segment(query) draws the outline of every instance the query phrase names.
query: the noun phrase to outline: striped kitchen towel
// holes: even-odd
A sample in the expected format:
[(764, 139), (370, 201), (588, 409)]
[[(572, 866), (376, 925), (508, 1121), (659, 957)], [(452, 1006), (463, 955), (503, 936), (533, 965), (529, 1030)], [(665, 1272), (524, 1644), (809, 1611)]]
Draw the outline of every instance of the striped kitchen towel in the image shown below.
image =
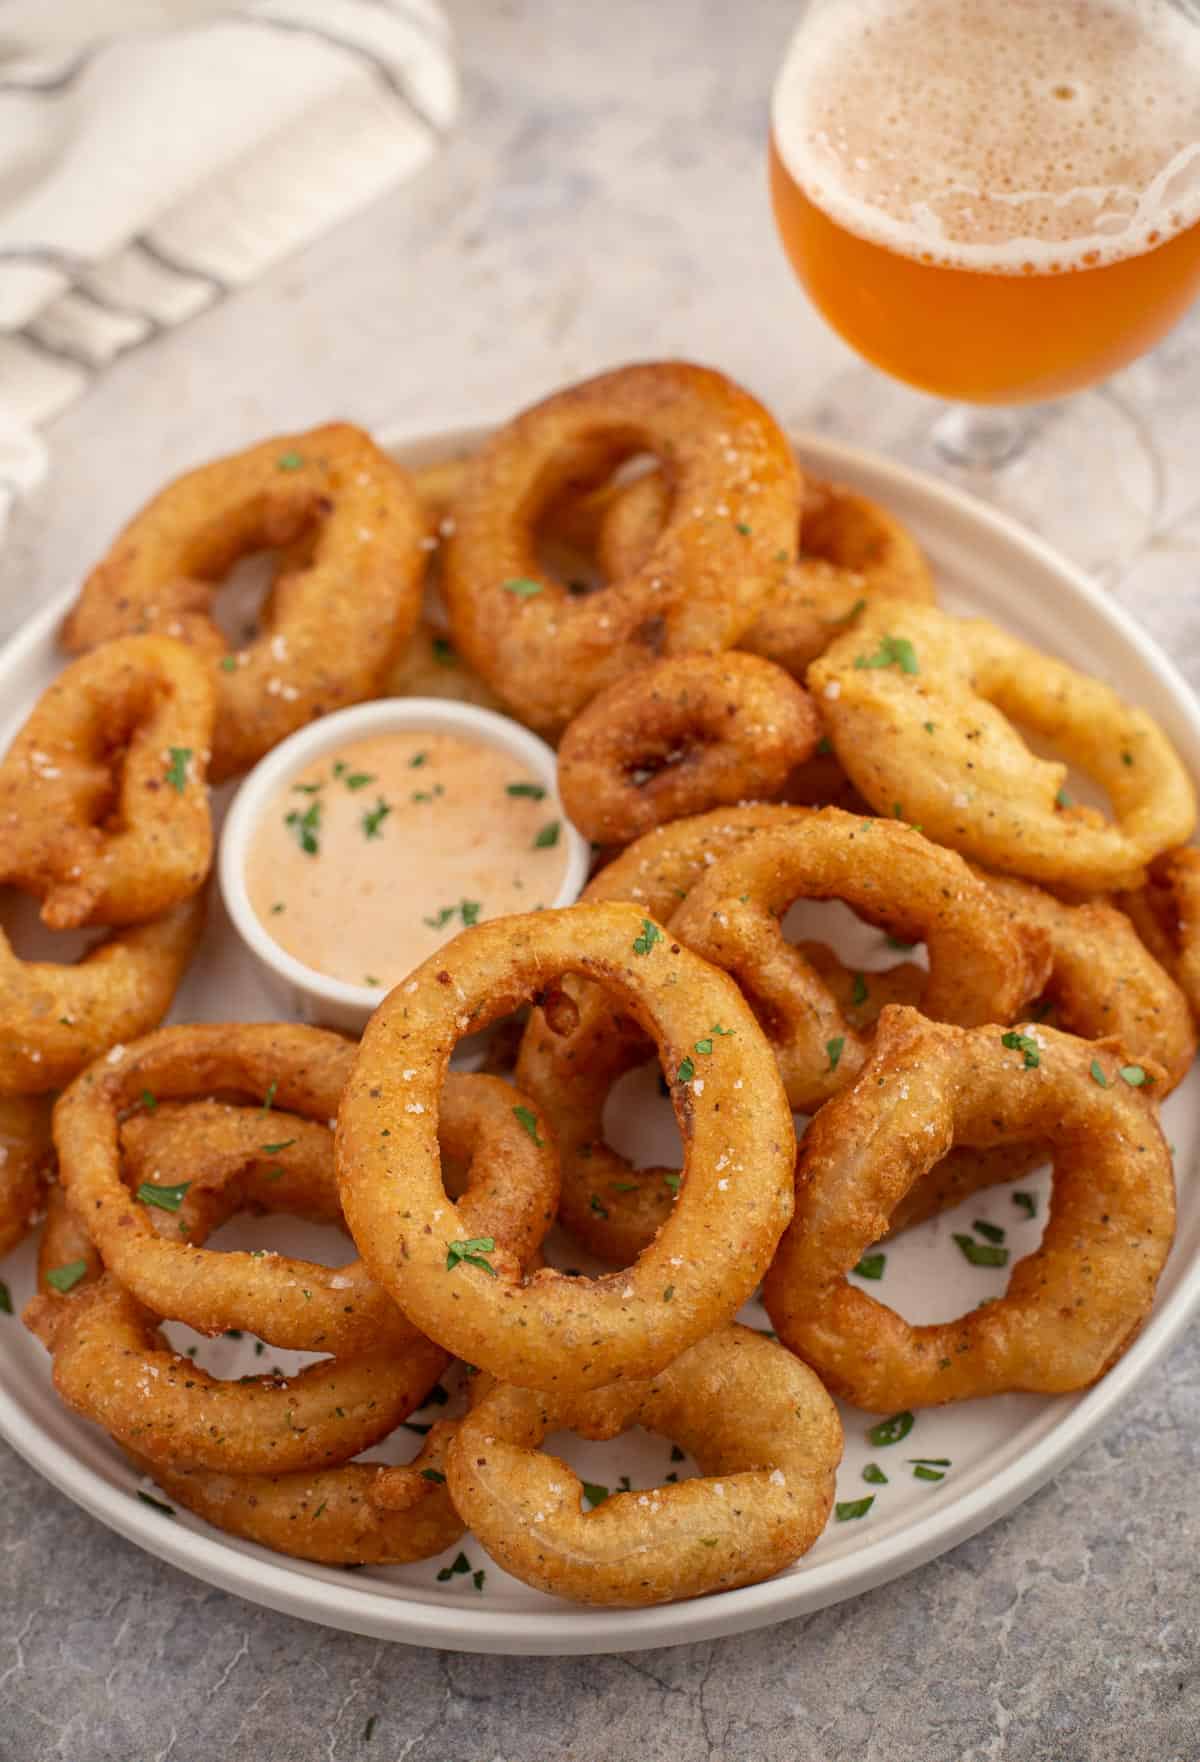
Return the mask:
[(436, 0), (242, 0), (0, 0), (0, 531), (12, 499), (33, 486), (45, 470), (45, 451), (36, 429), (79, 395), (115, 356), (190, 316), (366, 203), (426, 162), (457, 111), (457, 82), (448, 26)]

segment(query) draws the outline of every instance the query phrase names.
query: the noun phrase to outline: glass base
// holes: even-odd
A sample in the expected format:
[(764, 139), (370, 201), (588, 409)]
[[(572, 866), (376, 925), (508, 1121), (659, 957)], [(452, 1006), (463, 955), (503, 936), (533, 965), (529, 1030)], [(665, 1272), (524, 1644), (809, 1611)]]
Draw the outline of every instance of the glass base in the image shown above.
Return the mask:
[(841, 375), (808, 415), (807, 424), (821, 434), (876, 450), (947, 480), (1020, 522), (1110, 587), (1147, 541), (1160, 514), (1164, 491), (1162, 467), (1150, 434), (1136, 407), (1107, 385), (1049, 405), (997, 408), (944, 404), (863, 366)]

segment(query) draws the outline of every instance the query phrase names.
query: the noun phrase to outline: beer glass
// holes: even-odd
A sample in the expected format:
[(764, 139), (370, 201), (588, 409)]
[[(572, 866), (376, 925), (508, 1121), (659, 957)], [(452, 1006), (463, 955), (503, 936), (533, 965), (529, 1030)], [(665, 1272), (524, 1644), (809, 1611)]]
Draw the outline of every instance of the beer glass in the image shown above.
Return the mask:
[(1014, 466), (1042, 440), (1046, 453), (1024, 477), (1041, 490), (1042, 511), (1018, 508), (1035, 525), (1047, 526), (1047, 474), (1068, 450), (1093, 507), (1108, 494), (1106, 474), (1126, 470), (1116, 501), (1128, 500), (1130, 470), (1118, 447), (1138, 445), (1137, 424), (1117, 398), (1086, 422), (1047, 421), (1046, 403), (1095, 385), (1151, 348), (1186, 310), (1200, 287), (1200, 8), (1183, 0), (811, 0), (799, 19), (772, 100), (770, 174), (775, 216), (790, 261), (817, 308), (857, 353), (895, 380), (953, 402), (920, 438), (996, 502), (1021, 480)]

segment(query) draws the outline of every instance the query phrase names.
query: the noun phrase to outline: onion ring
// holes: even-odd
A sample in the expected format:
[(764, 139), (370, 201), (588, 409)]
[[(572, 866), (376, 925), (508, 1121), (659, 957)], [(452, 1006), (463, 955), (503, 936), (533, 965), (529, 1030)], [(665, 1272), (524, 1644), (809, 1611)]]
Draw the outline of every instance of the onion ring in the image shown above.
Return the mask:
[[(929, 603), (935, 600), (934, 585), (926, 560), (908, 530), (882, 507), (849, 487), (805, 476), (799, 530), (799, 554), (740, 641), (739, 648), (773, 661), (803, 681), (807, 669), (871, 598), (880, 595)], [(601, 567), (610, 577), (632, 573), (644, 560), (662, 525), (667, 509), (666, 487), (658, 472), (641, 477), (611, 499), (600, 528), (597, 547)]]
[[(838, 757), (864, 798), (878, 811), (918, 822), (930, 837), (996, 870), (1083, 892), (1137, 887), (1155, 856), (1190, 837), (1196, 818), (1195, 792), (1178, 756), (1154, 720), (1126, 704), (1107, 686), (1033, 649), (983, 620), (952, 618), (932, 608), (886, 599), (866, 606), (852, 630), (836, 640), (808, 673)], [(1110, 822), (1094, 810), (1062, 805), (1066, 766), (1036, 758), (1007, 718), (1011, 717), (1047, 739), (1109, 794), (1116, 816)]]
[(822, 729), (811, 698), (785, 671), (755, 656), (728, 653), (714, 656), (688, 655), (654, 663), (601, 692), (568, 726), (559, 749), (559, 791), (564, 808), (583, 835), (598, 843), (626, 843), (659, 825), (715, 807), (778, 794), (794, 767), (813, 755)]
[(1190, 846), (1166, 853), (1154, 866), (1141, 893), (1123, 895), (1119, 902), (1152, 955), (1172, 976), (1186, 998), (1195, 1020), (1200, 1024), (1200, 852)]
[[(451, 1497), (487, 1552), (509, 1573), (540, 1590), (588, 1603), (634, 1607), (685, 1599), (760, 1581), (802, 1556), (819, 1537), (831, 1509), (844, 1435), (836, 1410), (817, 1378), (775, 1344), (746, 1328), (726, 1325), (688, 1349), (657, 1376), (571, 1397), (497, 1385), (462, 1422), (446, 1457)], [(646, 1492), (616, 1492), (594, 1511), (582, 1512), (583, 1485), (567, 1464), (539, 1449), (547, 1432), (566, 1427), (593, 1438), (612, 1438), (638, 1424), (681, 1444), (696, 1457), (702, 1477)]]
[[(287, 735), (317, 716), (372, 695), (390, 659), (416, 624), (422, 595), (424, 514), (406, 474), (359, 428), (335, 422), (302, 434), (278, 437), (186, 473), (153, 498), (119, 535), (108, 555), (92, 571), (63, 627), (63, 642), (72, 651), (92, 648), (122, 634), (153, 629), (191, 641), (215, 666), (217, 712), (211, 771), (216, 782), (247, 769)], [(237, 559), (263, 546), (283, 548), (283, 562), (260, 616), (260, 634), (234, 654), (209, 613), (215, 587)]]
[(182, 644), (168, 638), (144, 636), (115, 641), (75, 661), (43, 692), (0, 765), (0, 883), (12, 883), (43, 900), (41, 919), (53, 929), (144, 922), (194, 894), (205, 880), (211, 859), (212, 833), (205, 776), (213, 729), (214, 693), (205, 664)]
[[(854, 1079), (867, 1057), (870, 1033), (859, 1028), (800, 949), (785, 942), (778, 919), (795, 900), (841, 898), (870, 922), (907, 942), (925, 941), (931, 966), (921, 993), (921, 1008), (933, 1018), (966, 1026), (1008, 1019), (1037, 992), (1046, 969), (1044, 938), (1018, 932), (959, 856), (932, 844), (913, 828), (894, 821), (867, 820), (830, 808), (804, 814), (792, 824), (753, 835), (712, 866), (672, 917), (671, 930), (696, 952), (732, 974), (754, 1002), (777, 1056), (791, 1107), (810, 1112)], [(860, 974), (858, 981), (865, 1002), (870, 989)]]
[(22, 1242), (43, 1210), (47, 1187), (54, 1164), (50, 1125), (50, 1101), (43, 1096), (0, 1096), (0, 1259)]
[[(456, 646), (521, 719), (543, 733), (556, 734), (597, 693), (658, 656), (725, 649), (737, 642), (780, 577), (780, 555), (790, 556), (796, 526), (797, 472), (786, 439), (761, 404), (721, 375), (683, 362), (630, 366), (569, 388), (524, 412), (496, 434), (472, 462), (454, 510), (455, 529), (445, 549), (445, 592)], [(651, 552), (639, 569), (580, 599), (539, 568), (534, 538), (538, 517), (565, 490), (601, 482), (624, 459), (640, 450), (658, 454), (671, 487), (671, 508)]]
[[(450, 1350), (517, 1385), (553, 1389), (593, 1387), (625, 1377), (650, 1375), (736, 1311), (758, 1282), (789, 1213), (795, 1134), (771, 1053), (735, 985), (672, 941), (635, 907), (606, 903), (486, 922), (459, 935), (388, 996), (370, 1021), (339, 1114), (336, 1157), (345, 1215), (366, 1264), (419, 1328)], [(473, 1242), (464, 1220), (442, 1188), (437, 1149), (438, 1094), (448, 1057), (462, 1032), (482, 1029), (570, 972), (606, 983), (654, 1039), (673, 1081), (672, 1096), (687, 1150), (679, 1203), (654, 1244), (626, 1272), (586, 1282), (544, 1268), (525, 1281), (513, 1256)], [(710, 1058), (694, 1053), (696, 1041), (716, 1031), (724, 1030)]]
[[(1121, 1054), (1110, 1047), (1028, 1024), (1009, 1036), (994, 1026), (963, 1031), (897, 1007), (882, 1014), (870, 1060), (853, 1086), (824, 1107), (807, 1129), (797, 1169), (796, 1215), (765, 1282), (764, 1303), (782, 1341), (814, 1368), (833, 1393), (874, 1411), (921, 1407), (1001, 1392), (1063, 1393), (1089, 1387), (1123, 1354), (1145, 1320), (1173, 1237), (1175, 1204), (1170, 1157), (1151, 1105), (1121, 1074)], [(884, 1230), (896, 1203), (955, 1142), (983, 1147), (1031, 1140), (1050, 1141), (1056, 1169), (1049, 1216), (1040, 1247), (1014, 1265), (1005, 1296), (948, 1323), (915, 1326), (847, 1281), (846, 1274)], [(1151, 1067), (1138, 1080), (1159, 1077)]]
[[(181, 1468), (168, 1461), (153, 1461), (126, 1447), (131, 1460), (177, 1502), (228, 1532), (293, 1556), (339, 1564), (390, 1564), (428, 1557), (453, 1543), (464, 1529), (449, 1500), (444, 1483), (444, 1456), (454, 1424), (435, 1422), (415, 1459), (405, 1467), (350, 1462), (333, 1469), (300, 1470), (284, 1475), (232, 1474), (210, 1469)], [(25, 1320), (51, 1346), (76, 1297), (102, 1277), (103, 1267), (92, 1244), (71, 1215), (60, 1187), (51, 1190), (46, 1223), (39, 1249), (39, 1297), (28, 1307)], [(48, 1275), (82, 1260), (84, 1270), (69, 1296), (58, 1291)], [(154, 1131), (142, 1135), (142, 1147), (148, 1154)]]
[[(279, 1104), (281, 1115), (258, 1108), (225, 1110), (225, 1140), (205, 1180), (201, 1152), (201, 1190), (217, 1187), (223, 1221), (246, 1200), (334, 1223), (340, 1215), (328, 1124), (335, 1116), (357, 1049), (338, 1035), (301, 1025), (204, 1025), (163, 1029), (89, 1068), (59, 1100), (54, 1125), (61, 1180), (75, 1214), (91, 1233), (110, 1272), (147, 1308), (212, 1335), (232, 1326), (249, 1330), (278, 1346), (343, 1353), (411, 1342), (413, 1331), (359, 1261), (337, 1269), (285, 1256), (204, 1250), (194, 1237), (216, 1217), (181, 1213), (187, 1233), (159, 1234), (157, 1207), (137, 1203), (121, 1172), (122, 1135), (140, 1175), (139, 1139), (149, 1137), (153, 1183), (170, 1187), (193, 1172), (187, 1149), (189, 1109), (120, 1126), (120, 1115), (149, 1093), (157, 1103), (231, 1090)], [(440, 1102), (439, 1120), (448, 1155), (471, 1162), (471, 1193), (461, 1204), (471, 1223), (502, 1237), (522, 1262), (539, 1246), (557, 1203), (557, 1168), (552, 1145), (537, 1145), (512, 1114), (512, 1091), (498, 1079), (450, 1073)], [(215, 1133), (211, 1114), (191, 1123), (194, 1132), (207, 1120), (209, 1140)]]
[(148, 1032), (164, 1017), (199, 940), (204, 920), (203, 898), (197, 895), (149, 923), (114, 932), (74, 964), (20, 960), (0, 931), (0, 1094), (44, 1093), (67, 1084), (85, 1065), (116, 1044)]

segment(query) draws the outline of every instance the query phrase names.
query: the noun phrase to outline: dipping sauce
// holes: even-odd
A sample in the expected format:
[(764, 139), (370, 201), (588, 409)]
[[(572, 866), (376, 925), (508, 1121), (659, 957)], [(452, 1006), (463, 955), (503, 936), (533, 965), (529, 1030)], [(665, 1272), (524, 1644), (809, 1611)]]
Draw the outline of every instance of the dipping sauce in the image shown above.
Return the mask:
[(250, 843), (245, 879), (252, 907), (274, 941), (306, 966), (352, 984), (389, 988), (462, 929), (486, 919), (553, 905), (564, 877), (567, 857), (560, 803), (523, 764), (486, 742), (455, 734), (396, 730), (356, 740), (313, 761), (274, 799)]

